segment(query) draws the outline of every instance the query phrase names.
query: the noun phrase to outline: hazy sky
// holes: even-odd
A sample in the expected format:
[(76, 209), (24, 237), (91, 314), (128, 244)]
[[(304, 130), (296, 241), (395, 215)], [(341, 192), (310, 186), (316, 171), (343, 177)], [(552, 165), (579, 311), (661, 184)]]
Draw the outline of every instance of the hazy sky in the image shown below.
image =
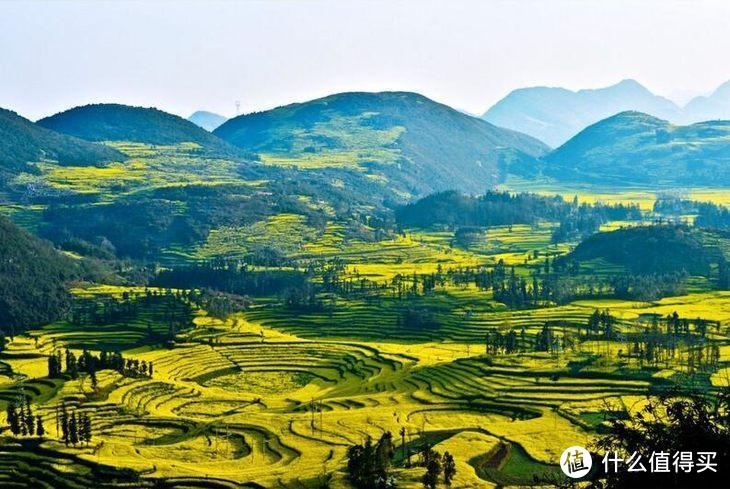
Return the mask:
[(8, 2), (0, 0), (0, 105), (33, 119), (79, 104), (107, 101), (157, 107), (185, 116), (197, 109), (209, 109), (229, 116), (235, 113), (234, 101), (240, 99), (243, 113), (342, 91), (361, 90), (413, 90), (461, 109), (479, 114), (515, 87), (540, 85), (574, 88), (603, 86), (633, 77), (656, 93), (708, 92), (730, 78), (730, 1), (672, 1), (668, 0), (600, 1), (350, 1), (187, 2), (177, 1), (103, 3), (99, 1)]

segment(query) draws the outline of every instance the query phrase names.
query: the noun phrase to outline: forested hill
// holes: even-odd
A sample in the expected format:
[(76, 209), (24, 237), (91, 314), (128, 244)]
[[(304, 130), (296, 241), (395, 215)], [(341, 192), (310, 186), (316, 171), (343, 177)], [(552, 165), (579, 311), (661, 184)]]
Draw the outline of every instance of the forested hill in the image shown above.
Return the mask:
[(0, 183), (6, 177), (15, 173), (28, 170), (26, 163), (44, 160), (54, 160), (63, 165), (89, 165), (112, 161), (119, 161), (125, 158), (122, 154), (108, 147), (58, 133), (39, 126), (9, 110), (0, 109)]
[(161, 145), (185, 143), (194, 143), (202, 147), (202, 152), (222, 156), (235, 156), (240, 152), (230, 145), (190, 121), (154, 108), (135, 107), (118, 104), (92, 104), (73, 108), (38, 121), (39, 125), (56, 131), (92, 141), (129, 141)]
[(32, 236), (11, 222), (6, 218), (0, 215), (0, 330), (6, 334), (17, 333), (27, 328), (48, 323), (58, 318), (65, 310), (69, 303), (69, 295), (63, 282), (73, 275), (73, 264), (70, 259), (59, 254), (48, 244)]
[(564, 260), (582, 262), (595, 259), (602, 259), (624, 267), (632, 273), (641, 274), (659, 274), (685, 271), (691, 275), (710, 275), (711, 265), (726, 261), (722, 251), (716, 244), (718, 240), (727, 241), (727, 236), (708, 232), (685, 226), (640, 226), (620, 229), (614, 231), (597, 233), (580, 243)]
[(730, 121), (708, 121), (685, 126), (676, 126), (655, 117), (638, 112), (623, 112), (592, 125), (543, 158), (545, 174), (558, 180), (620, 185), (635, 184), (657, 186), (661, 185), (700, 186), (730, 186)]
[(480, 119), (469, 116), (417, 94), (404, 92), (384, 92), (380, 93), (342, 93), (303, 103), (289, 105), (263, 112), (240, 116), (230, 120), (215, 130), (214, 134), (248, 151), (259, 154), (263, 163), (298, 166), (302, 168), (340, 167), (356, 168), (365, 172), (375, 180), (384, 182), (397, 193), (407, 196), (421, 196), (437, 191), (456, 189), (471, 193), (480, 192), (501, 181), (514, 162), (525, 168), (533, 165), (535, 158), (549, 150), (543, 143), (527, 135), (497, 127)]
[(395, 213), (397, 223), (403, 227), (427, 228), (443, 226), (451, 228), (457, 226), (484, 226), (505, 225), (521, 223), (530, 224), (542, 219), (557, 221), (571, 210), (571, 205), (558, 196), (550, 197), (531, 194), (512, 194), (504, 192), (490, 192), (478, 197), (468, 196), (455, 191), (448, 191), (431, 195), (412, 203), (398, 208)]
[(539, 225), (540, 221), (559, 222), (559, 226), (552, 231), (552, 242), (561, 242), (578, 240), (597, 231), (601, 225), (612, 220), (626, 221), (640, 219), (642, 214), (636, 205), (615, 204), (611, 205), (599, 203), (591, 204), (565, 201), (561, 196), (545, 196), (527, 193), (514, 194), (507, 192), (490, 191), (480, 196), (468, 196), (455, 191), (448, 191), (431, 195), (412, 203), (396, 208), (395, 213), (396, 223), (402, 228), (413, 228), (436, 229), (443, 228), (454, 229), (457, 235), (478, 233), (490, 226), (521, 224)]

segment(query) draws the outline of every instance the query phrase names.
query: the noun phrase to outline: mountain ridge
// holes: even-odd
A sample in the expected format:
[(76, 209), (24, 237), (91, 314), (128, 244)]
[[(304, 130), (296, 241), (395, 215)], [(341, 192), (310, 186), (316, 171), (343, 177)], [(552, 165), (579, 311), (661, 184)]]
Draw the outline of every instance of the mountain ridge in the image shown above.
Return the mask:
[(187, 119), (189, 121), (195, 124), (209, 132), (211, 132), (228, 120), (228, 118), (213, 112), (202, 110), (198, 110), (191, 114)]
[(568, 141), (541, 159), (542, 170), (546, 175), (560, 180), (596, 183), (656, 185), (706, 185), (713, 186), (730, 184), (730, 121), (707, 121), (686, 125), (675, 125), (665, 120), (636, 111), (625, 111), (588, 126)]
[(140, 107), (114, 103), (102, 103), (78, 106), (41, 119), (36, 123), (46, 128), (91, 141), (131, 141), (159, 145), (166, 145), (184, 143), (195, 143), (201, 147), (202, 152), (217, 156), (236, 156), (238, 152), (236, 149), (195, 124), (183, 118), (152, 107)]
[(262, 161), (283, 164), (293, 155), (297, 165), (338, 165), (359, 169), (375, 179), (385, 179), (396, 187), (397, 192), (413, 195), (424, 195), (434, 191), (458, 188), (468, 192), (479, 192), (501, 181), (512, 161), (517, 160), (525, 162), (546, 153), (548, 149), (542, 142), (518, 132), (498, 127), (415, 93), (414, 92), (344, 92), (313, 100), (281, 106), (270, 110), (239, 116), (228, 121), (214, 131), (215, 135), (249, 152), (259, 153)]
[(116, 160), (120, 161), (127, 158), (119, 152), (106, 146), (56, 132), (38, 125), (10, 110), (0, 108), (0, 180), (3, 174), (10, 175), (24, 171), (29, 171), (28, 163), (34, 162), (44, 159), (57, 160), (60, 165), (92, 165)]
[(519, 131), (531, 135), (553, 147), (559, 146), (588, 125), (625, 110), (637, 110), (655, 115), (662, 118), (675, 120), (680, 116), (681, 110), (678, 106), (666, 98), (654, 94), (633, 79), (625, 79), (611, 86), (593, 89), (583, 89), (574, 91), (559, 87), (531, 87), (515, 89), (483, 113), (482, 118), (499, 126)]

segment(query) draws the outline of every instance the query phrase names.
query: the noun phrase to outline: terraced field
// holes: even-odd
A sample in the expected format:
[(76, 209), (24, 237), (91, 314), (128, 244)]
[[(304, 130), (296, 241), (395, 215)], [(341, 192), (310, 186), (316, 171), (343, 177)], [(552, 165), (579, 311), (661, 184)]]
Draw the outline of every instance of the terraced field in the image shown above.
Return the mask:
[[(203, 245), (167, 249), (169, 263), (192, 262), (214, 256), (241, 257), (258, 247), (274, 244), (295, 263), (338, 259), (356, 291), (348, 294), (321, 293), (324, 308), (294, 309), (283, 306), (281, 295), (250, 297), (247, 308), (220, 320), (183, 297), (173, 304), (163, 299), (179, 292), (136, 287), (78, 285), (73, 291), (78, 314), (11, 339), (0, 358), (0, 425), (6, 426), (5, 406), (26, 397), (46, 426), (46, 437), (5, 437), (0, 454), (0, 484), (4, 487), (88, 487), (92, 483), (100, 487), (265, 487), (290, 488), (349, 487), (344, 470), (348, 448), (390, 430), (396, 443), (395, 474), (402, 488), (420, 488), (423, 468), (406, 464), (403, 449), (417, 451), (425, 441), (456, 456), (457, 475), (453, 487), (525, 486), (544, 474), (554, 478), (558, 458), (565, 446), (590, 444), (604, 427), (608, 410), (633, 411), (650, 396), (689, 381), (708, 389), (727, 384), (730, 367), (730, 292), (709, 290), (706, 280), (695, 280), (688, 294), (649, 302), (618, 300), (578, 300), (562, 305), (512, 309), (494, 299), (494, 293), (469, 284), (444, 283), (425, 293), (399, 297), (392, 285), (397, 278), (495, 266), (500, 260), (522, 278), (545, 266), (545, 261), (568, 252), (576, 243), (552, 244), (553, 222), (488, 228), (482, 239), (465, 248), (454, 245), (453, 231), (406, 231), (374, 241), (353, 237), (335, 221), (315, 229), (297, 214), (276, 214), (249, 226), (212, 229)], [(705, 339), (719, 347), (720, 357), (715, 365), (697, 370), (689, 364), (687, 350), (665, 363), (647, 366), (631, 356), (624, 341), (650, 331), (654, 320), (676, 312), (683, 318), (701, 318), (711, 324)], [(79, 357), (83, 351), (122, 351), (126, 357), (155, 366), (153, 376), (126, 376), (112, 369), (98, 371), (95, 387), (88, 375), (48, 379), (48, 355), (67, 347)], [(60, 408), (91, 416), (93, 435), (91, 442), (65, 446), (56, 421)], [(131, 312), (107, 321), (84, 319), (89, 303), (103, 304), (110, 298), (137, 304)], [(615, 320), (615, 339), (583, 336), (593, 312), (608, 309)], [(516, 331), (520, 351), (486, 355), (485, 336)], [(582, 338), (550, 352), (535, 351), (534, 342), (546, 324), (560, 338)], [(427, 309), (432, 320), (419, 327), (405, 327), (402, 320), (405, 311)], [(612, 264), (598, 261), (585, 265), (596, 275), (618, 273)], [(103, 176), (95, 175), (82, 185), (103, 193)], [(4, 209), (20, 213), (30, 228), (34, 221), (31, 209)], [(150, 167), (143, 146), (121, 148), (138, 155)], [(367, 280), (372, 293), (358, 292), (358, 284)], [(171, 330), (171, 315), (185, 319)], [(165, 159), (156, 147), (154, 159)]]
[[(480, 339), (488, 328), (523, 327), (530, 334), (546, 322), (556, 321), (568, 328), (582, 326), (598, 303), (580, 302), (565, 307), (516, 312), (498, 311), (474, 313), (467, 320), (457, 317), (442, 330), (429, 332), (407, 342), (383, 326), (386, 317), (380, 310), (348, 307), (349, 315), (313, 318), (278, 316), (265, 304), (221, 321), (197, 310), (192, 329), (179, 333), (174, 346), (163, 348), (140, 345), (134, 323), (106, 325), (103, 337), (115, 336), (129, 356), (155, 364), (153, 378), (127, 378), (114, 371), (99, 371), (97, 391), (91, 390), (88, 379), (45, 379), (45, 354), (63, 346), (101, 348), (92, 338), (98, 329), (57, 323), (12, 341), (3, 357), (6, 381), (0, 389), (0, 404), (27, 395), (46, 422), (48, 436), (41, 449), (33, 439), (19, 439), (0, 450), (0, 474), (13, 488), (10, 473), (38, 483), (38, 487), (82, 487), (92, 478), (102, 487), (113, 486), (120, 471), (138, 474), (133, 487), (294, 487), (345, 486), (343, 468), (347, 447), (388, 430), (394, 433), (405, 427), (407, 445), (415, 447), (425, 439), (434, 440), (437, 448), (457, 455), (459, 487), (490, 487), (496, 483), (529, 483), (533, 474), (548, 473), (565, 445), (591, 442), (608, 404), (630, 410), (648, 394), (668, 387), (668, 378), (681, 372), (681, 365), (658, 371), (621, 361), (609, 344), (585, 342), (576, 349), (555, 354), (526, 353), (496, 357), (486, 356)], [(88, 446), (66, 447), (58, 439), (54, 421), (59, 404), (93, 416), (94, 438)], [(620, 302), (607, 304), (621, 319), (621, 329), (628, 333), (641, 327), (637, 320), (645, 313), (682, 305), (694, 313), (693, 304), (707, 304), (708, 297), (687, 296), (648, 305)], [(419, 487), (421, 470), (400, 465), (395, 469), (402, 487)], [(713, 299), (725, 308), (713, 308), (713, 317), (725, 325), (730, 317), (727, 293), (717, 293)], [(76, 291), (80, 295), (120, 293), (125, 289), (101, 287)], [(726, 369), (730, 347), (723, 349), (722, 366)], [(142, 318), (154, 316), (154, 309), (142, 313)], [(371, 320), (369, 329), (356, 318)], [(69, 473), (59, 463), (74, 467)]]

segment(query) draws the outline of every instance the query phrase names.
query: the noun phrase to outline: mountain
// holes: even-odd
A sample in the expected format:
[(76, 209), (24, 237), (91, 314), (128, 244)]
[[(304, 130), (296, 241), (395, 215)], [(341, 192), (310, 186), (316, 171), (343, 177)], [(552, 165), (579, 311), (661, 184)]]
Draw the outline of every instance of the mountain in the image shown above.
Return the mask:
[(687, 122), (693, 122), (722, 119), (730, 119), (730, 80), (719, 87), (710, 96), (699, 96), (692, 99), (685, 107), (683, 111), (683, 120)]
[(543, 158), (543, 171), (547, 176), (566, 181), (626, 185), (634, 184), (687, 186), (691, 185), (730, 186), (730, 121), (708, 121), (685, 126), (675, 126), (664, 120), (639, 112), (630, 111), (620, 113), (589, 126), (567, 142)]
[(73, 108), (40, 120), (38, 124), (49, 129), (92, 141), (129, 141), (161, 145), (192, 143), (199, 145), (204, 153), (217, 156), (232, 156), (238, 153), (236, 149), (191, 122), (180, 117), (154, 108), (136, 107), (118, 104), (93, 104)]
[(18, 333), (25, 329), (50, 322), (58, 318), (69, 306), (70, 296), (64, 284), (73, 274), (73, 264), (70, 259), (57, 253), (51, 246), (26, 232), (3, 216), (0, 216), (0, 291), (0, 331), (7, 333)]
[(186, 119), (207, 131), (211, 132), (228, 120), (227, 118), (218, 114), (206, 111), (196, 111)]
[(573, 91), (562, 88), (538, 87), (517, 89), (512, 92), (489, 109), (482, 118), (496, 125), (525, 133), (537, 138), (554, 147), (559, 146), (587, 126), (622, 111), (633, 110), (644, 112), (664, 119), (675, 120), (681, 116), (681, 109), (668, 99), (655, 95), (634, 80), (624, 80), (617, 84), (604, 88)]
[(39, 126), (11, 111), (0, 108), (0, 181), (9, 176), (24, 170), (28, 170), (27, 163), (46, 159), (54, 160), (63, 165), (90, 165), (105, 162), (126, 159), (121, 153), (102, 145), (93, 143), (55, 132)]
[(364, 93), (356, 92), (337, 94), (303, 103), (293, 104), (262, 112), (239, 116), (228, 121), (214, 131), (215, 135), (249, 152), (257, 153), (262, 163), (284, 166), (294, 166), (307, 169), (329, 167), (357, 169), (372, 179), (386, 184), (401, 197), (420, 196), (439, 190), (457, 189), (470, 193), (481, 192), (501, 181), (514, 162), (526, 167), (548, 149), (542, 142), (521, 133), (497, 127), (485, 121), (467, 115), (415, 93), (401, 92)]

